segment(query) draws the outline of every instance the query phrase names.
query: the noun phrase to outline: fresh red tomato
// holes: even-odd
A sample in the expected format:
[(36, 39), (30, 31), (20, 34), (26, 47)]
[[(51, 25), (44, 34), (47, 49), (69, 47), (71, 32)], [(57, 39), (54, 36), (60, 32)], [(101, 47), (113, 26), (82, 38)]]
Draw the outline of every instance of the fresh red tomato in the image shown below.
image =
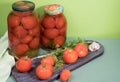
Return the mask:
[(41, 64), (47, 64), (54, 65), (54, 60), (53, 56), (49, 55), (47, 56), (41, 60)]
[(64, 50), (63, 53), (63, 59), (65, 63), (70, 64), (75, 63), (77, 61), (78, 57), (77, 52), (70, 48), (68, 48)]
[(36, 74), (38, 78), (44, 80), (49, 79), (52, 75), (53, 73), (52, 66), (48, 64), (41, 64), (37, 66), (36, 70)]
[(74, 49), (77, 53), (79, 57), (85, 57), (88, 53), (88, 46), (87, 48), (86, 44), (82, 43), (80, 43), (76, 44), (76, 46), (74, 48)]
[(32, 66), (32, 60), (30, 58), (26, 57), (22, 57), (19, 59), (18, 60), (16, 63), (16, 69), (20, 72), (26, 72), (30, 70)]
[(61, 73), (60, 74), (60, 79), (62, 82), (66, 82), (70, 77), (71, 75), (71, 71), (67, 69), (63, 69)]

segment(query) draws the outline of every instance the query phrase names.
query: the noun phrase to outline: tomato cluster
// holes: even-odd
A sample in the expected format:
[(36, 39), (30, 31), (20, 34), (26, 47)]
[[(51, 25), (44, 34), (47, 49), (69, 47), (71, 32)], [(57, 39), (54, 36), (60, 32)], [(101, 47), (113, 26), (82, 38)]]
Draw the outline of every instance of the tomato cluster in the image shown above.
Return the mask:
[(48, 79), (52, 76), (53, 72), (54, 59), (53, 56), (49, 55), (48, 56), (44, 58), (39, 62), (41, 63), (37, 66), (36, 70), (36, 74), (38, 78), (44, 80)]
[[(28, 52), (39, 48), (40, 42), (40, 27), (39, 23), (40, 23), (37, 17), (38, 16), (36, 16), (32, 14), (24, 16), (19, 16), (15, 15), (13, 12), (9, 14), (8, 19), (8, 29), (9, 41), (10, 45), (9, 46), (13, 52), (14, 52), (16, 56), (20, 57), (26, 55), (27, 51)], [(34, 54), (36, 54), (35, 52)]]
[(66, 28), (67, 24), (66, 26), (66, 20), (63, 14), (61, 13), (62, 14), (54, 15), (45, 14), (42, 20), (41, 25), (42, 25), (41, 30), (41, 43), (44, 47), (49, 48), (61, 47), (64, 43), (66, 39), (66, 30), (67, 26)]
[[(74, 48), (66, 48), (61, 55), (63, 59), (63, 61), (67, 64), (71, 64), (75, 63), (78, 59), (79, 58), (86, 57), (88, 53), (88, 48), (85, 43), (79, 43), (75, 45)], [(56, 60), (55, 62), (55, 57), (52, 55), (50, 54), (40, 60), (40, 62), (36, 68), (35, 69), (35, 73), (38, 78), (42, 80), (46, 80), (50, 78), (53, 74), (53, 70), (54, 72), (53, 67), (55, 66)], [(25, 58), (22, 57), (17, 61), (16, 66), (17, 70), (20, 72), (26, 72), (30, 70), (32, 66), (32, 62), (30, 58), (25, 59)], [(70, 78), (71, 74), (71, 71), (70, 70), (65, 68), (66, 69), (63, 69), (60, 73), (60, 80), (64, 82), (65, 81), (66, 81)]]
[(75, 45), (74, 48), (66, 48), (63, 52), (62, 57), (63, 55), (63, 59), (65, 63), (70, 64), (75, 63), (77, 61), (78, 57), (81, 58), (87, 56), (88, 52), (88, 48), (86, 44), (84, 43), (79, 43)]

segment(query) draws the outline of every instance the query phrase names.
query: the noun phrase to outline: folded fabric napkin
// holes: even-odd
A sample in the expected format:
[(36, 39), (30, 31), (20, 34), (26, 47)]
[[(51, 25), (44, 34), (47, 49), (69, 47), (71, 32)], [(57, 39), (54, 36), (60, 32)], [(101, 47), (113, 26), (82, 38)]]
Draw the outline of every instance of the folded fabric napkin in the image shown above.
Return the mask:
[(16, 64), (15, 63), (14, 57), (9, 54), (7, 49), (8, 47), (8, 33), (7, 31), (4, 35), (4, 37), (3, 35), (0, 39), (0, 82), (6, 82), (6, 81), (8, 78), (11, 72), (12, 67)]

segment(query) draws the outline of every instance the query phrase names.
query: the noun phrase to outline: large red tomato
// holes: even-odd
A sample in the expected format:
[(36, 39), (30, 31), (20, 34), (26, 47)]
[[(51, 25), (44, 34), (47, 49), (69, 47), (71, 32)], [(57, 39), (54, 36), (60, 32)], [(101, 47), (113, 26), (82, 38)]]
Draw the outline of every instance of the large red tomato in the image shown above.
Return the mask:
[(65, 51), (63, 53), (63, 60), (66, 62), (64, 63), (70, 64), (75, 63), (77, 61), (78, 57), (77, 52), (70, 48), (69, 48), (65, 49)]
[(44, 80), (49, 79), (52, 75), (53, 73), (52, 66), (48, 64), (42, 64), (38, 65), (38, 67), (36, 69), (36, 74), (38, 78)]
[(74, 47), (74, 49), (77, 53), (79, 57), (85, 57), (88, 53), (88, 49), (86, 45), (86, 44), (83, 43), (79, 43), (75, 45), (77, 46)]
[(22, 57), (19, 59), (18, 60), (16, 63), (16, 69), (20, 72), (26, 72), (30, 70), (32, 66), (32, 60), (30, 58)]

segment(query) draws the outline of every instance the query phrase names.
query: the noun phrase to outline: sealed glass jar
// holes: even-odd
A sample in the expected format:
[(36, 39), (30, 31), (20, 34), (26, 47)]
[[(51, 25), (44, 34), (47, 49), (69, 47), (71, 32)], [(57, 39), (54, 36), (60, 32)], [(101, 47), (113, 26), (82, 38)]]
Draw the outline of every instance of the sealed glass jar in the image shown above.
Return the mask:
[(35, 7), (35, 4), (33, 2), (27, 1), (18, 1), (14, 3), (13, 2), (12, 7), (13, 11), (9, 13), (7, 20), (8, 22), (8, 33), (9, 43), (9, 47), (10, 51), (12, 54), (13, 55), (17, 57), (27, 56), (32, 57), (36, 56), (37, 53), (40, 45), (40, 19), (37, 14), (36, 14), (33, 12)]
[(57, 47), (61, 47), (64, 43), (66, 41), (66, 37), (67, 25), (66, 19), (63, 13), (63, 7), (61, 5), (57, 4), (50, 4), (52, 5), (48, 5), (44, 7), (44, 10), (45, 12), (41, 22), (41, 27), (42, 25), (41, 30), (41, 43), (43, 46), (43, 47), (51, 49), (55, 49)]

